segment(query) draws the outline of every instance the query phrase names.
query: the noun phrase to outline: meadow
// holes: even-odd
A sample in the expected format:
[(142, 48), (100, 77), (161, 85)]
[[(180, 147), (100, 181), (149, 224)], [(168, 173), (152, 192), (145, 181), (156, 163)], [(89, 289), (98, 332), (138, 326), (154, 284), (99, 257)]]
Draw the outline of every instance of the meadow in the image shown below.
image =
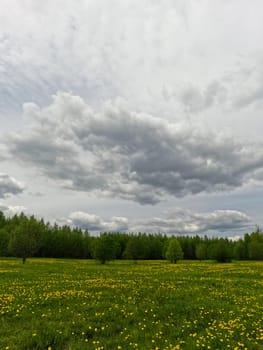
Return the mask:
[(127, 350), (131, 349), (150, 350), (208, 349), (255, 350), (263, 349), (263, 262), (238, 262), (219, 264), (210, 262), (184, 261), (177, 264), (170, 264), (166, 261), (140, 261), (136, 264), (131, 261), (117, 261), (104, 265), (97, 264), (94, 260), (39, 259), (35, 258), (22, 265), (20, 259), (0, 259), (0, 349), (17, 350), (43, 349), (50, 350), (80, 350), (85, 349), (102, 350)]

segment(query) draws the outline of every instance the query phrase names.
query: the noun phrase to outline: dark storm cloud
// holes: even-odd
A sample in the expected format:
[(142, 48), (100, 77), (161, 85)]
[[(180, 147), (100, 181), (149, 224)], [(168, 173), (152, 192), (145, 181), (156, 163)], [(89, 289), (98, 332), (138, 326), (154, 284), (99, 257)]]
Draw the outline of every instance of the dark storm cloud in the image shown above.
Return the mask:
[(52, 132), (50, 135), (40, 134), (29, 135), (25, 137), (18, 135), (12, 135), (9, 140), (14, 141), (10, 143), (9, 150), (11, 154), (19, 159), (19, 162), (26, 163), (30, 163), (37, 167), (43, 174), (51, 178), (60, 180), (60, 182), (63, 187), (72, 188), (78, 190), (92, 190), (103, 187), (104, 179), (99, 174), (95, 174), (87, 168), (83, 167), (81, 163), (78, 159), (78, 153), (72, 149), (75, 147), (58, 138), (57, 140), (53, 139)]
[(62, 186), (78, 191), (96, 191), (104, 196), (117, 197), (139, 202), (154, 204), (170, 195), (178, 197), (203, 192), (223, 191), (240, 187), (255, 177), (255, 173), (263, 168), (263, 151), (260, 145), (244, 144), (226, 137), (220, 133), (207, 133), (197, 130), (143, 113), (129, 111), (123, 100), (117, 100), (113, 103), (108, 103), (100, 112), (93, 111), (80, 97), (65, 93), (58, 93), (54, 98), (53, 104), (42, 109), (32, 103), (25, 105), (25, 115), (32, 118), (32, 124), (28, 133), (9, 135), (7, 145), (10, 155), (23, 164), (29, 164), (37, 168), (43, 174), (60, 182)]

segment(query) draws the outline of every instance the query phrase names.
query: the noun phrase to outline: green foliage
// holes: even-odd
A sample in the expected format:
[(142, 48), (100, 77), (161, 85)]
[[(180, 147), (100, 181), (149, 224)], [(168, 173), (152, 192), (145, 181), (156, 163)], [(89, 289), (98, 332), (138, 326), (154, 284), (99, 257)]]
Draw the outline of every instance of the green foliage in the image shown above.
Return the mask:
[(94, 241), (93, 250), (93, 256), (96, 260), (100, 261), (101, 264), (105, 264), (108, 261), (114, 260), (116, 258), (116, 254), (119, 248), (117, 243), (114, 239), (110, 234), (104, 233)]
[(8, 256), (8, 250), (9, 238), (9, 234), (5, 228), (0, 228), (0, 256)]
[(132, 259), (132, 260), (136, 261), (140, 259), (146, 259), (148, 254), (149, 247), (147, 238), (145, 236), (141, 235), (135, 236), (137, 235), (133, 235), (131, 236), (130, 236), (126, 245), (126, 248), (123, 254), (124, 257), (128, 259)]
[(232, 252), (231, 246), (228, 241), (229, 240), (224, 239), (218, 239), (211, 245), (210, 250), (210, 258), (222, 263), (231, 261), (233, 253), (232, 255)]
[(15, 228), (10, 239), (8, 247), (11, 253), (12, 253), (17, 257), (21, 257), (23, 264), (25, 263), (27, 258), (33, 256), (38, 249), (39, 239), (38, 241), (39, 235), (39, 225), (37, 221), (34, 217), (28, 218), (22, 215), (20, 223)]
[(195, 254), (197, 259), (202, 260), (204, 260), (208, 258), (207, 247), (208, 246), (204, 243), (199, 243), (196, 247)]
[[(30, 219), (23, 214), (6, 218), (0, 210), (0, 256), (12, 256), (22, 257), (24, 262), (28, 256), (40, 257), (89, 259), (94, 258), (103, 263), (113, 259), (151, 260), (152, 259), (159, 260), (167, 258), (167, 252), (170, 242), (173, 238), (169, 238), (165, 235), (159, 234), (149, 234), (145, 233), (131, 234), (117, 232), (105, 233), (105, 235), (110, 237), (107, 244), (99, 241), (98, 237), (91, 236), (88, 231), (84, 232), (76, 227), (52, 225), (45, 223), (43, 219), (39, 220), (32, 216)], [(257, 227), (256, 231), (249, 234), (245, 234), (243, 239), (233, 243), (231, 240), (196, 236), (180, 236), (176, 238), (180, 245), (182, 250), (184, 259), (198, 260), (211, 259), (220, 262), (230, 261), (233, 258), (240, 260), (263, 260), (263, 234)]]
[(262, 307), (263, 303), (262, 286), (262, 262), (238, 262), (222, 265), (211, 262), (183, 261), (177, 266), (160, 261), (143, 261), (139, 264), (135, 264), (131, 261), (116, 261), (106, 266), (97, 264), (93, 261), (61, 259), (28, 259), (28, 263), (22, 267), (19, 260), (11, 258), (0, 260), (0, 308), (1, 312), (0, 349), (21, 350), (81, 350), (86, 349), (153, 350), (233, 349), (261, 350), (263, 346), (262, 329)]
[(149, 238), (148, 243), (149, 250), (148, 253), (148, 259), (155, 260), (155, 259), (160, 260), (163, 258), (163, 251), (164, 245), (167, 239), (167, 237), (159, 234), (157, 235), (148, 235)]
[(251, 260), (263, 260), (263, 244), (262, 242), (252, 241), (249, 246), (249, 256)]
[(248, 251), (249, 258), (253, 260), (263, 260), (263, 233), (257, 227), (257, 230), (251, 234), (249, 238)]
[(0, 229), (2, 229), (6, 224), (6, 220), (3, 212), (1, 210), (0, 213)]
[(169, 241), (168, 246), (166, 252), (166, 259), (170, 261), (171, 263), (175, 263), (179, 260), (183, 258), (183, 251), (179, 242), (176, 238), (171, 238)]
[(199, 237), (194, 237), (182, 236), (177, 238), (179, 242), (184, 253), (184, 258), (187, 259), (195, 259), (195, 247), (198, 243), (199, 241)]
[(234, 249), (234, 255), (235, 259), (240, 260), (247, 260), (249, 259), (249, 255), (248, 246), (246, 242), (246, 241), (240, 239), (238, 242), (236, 242)]

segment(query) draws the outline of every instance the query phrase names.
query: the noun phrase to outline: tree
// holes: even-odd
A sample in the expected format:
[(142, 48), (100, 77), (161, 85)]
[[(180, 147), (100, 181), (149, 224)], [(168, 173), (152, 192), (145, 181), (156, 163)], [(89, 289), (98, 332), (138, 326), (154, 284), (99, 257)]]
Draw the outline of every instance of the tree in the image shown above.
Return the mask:
[(0, 229), (4, 227), (6, 224), (6, 220), (4, 215), (2, 211), (0, 211)]
[(164, 243), (166, 239), (165, 237), (159, 234), (157, 235), (149, 235), (148, 237), (149, 242), (148, 246), (149, 246), (148, 258), (152, 260), (158, 259), (163, 259), (162, 251), (163, 252)]
[(202, 260), (208, 259), (207, 258), (207, 247), (205, 243), (199, 243), (196, 247), (195, 254), (197, 259)]
[(92, 254), (94, 258), (101, 262), (101, 264), (105, 264), (108, 261), (112, 260), (116, 258), (116, 253), (118, 249), (118, 244), (117, 246), (116, 242), (113, 237), (109, 234), (104, 233), (94, 241)]
[(250, 259), (255, 260), (263, 260), (263, 243), (261, 242), (252, 241), (249, 246), (249, 255)]
[(178, 260), (183, 258), (183, 251), (179, 242), (176, 238), (172, 238), (168, 241), (168, 245), (165, 256), (166, 256), (167, 261), (168, 260), (172, 263), (176, 263), (177, 261)]
[(137, 260), (141, 259), (144, 257), (145, 251), (145, 247), (143, 246), (141, 241), (143, 241), (137, 236), (134, 235), (130, 236), (126, 246), (126, 248), (123, 254), (123, 257), (134, 260), (134, 262), (137, 262)]
[(4, 228), (0, 228), (0, 256), (4, 256), (8, 255), (8, 247), (9, 239), (9, 235), (6, 229)]
[(249, 254), (250, 259), (255, 260), (263, 260), (263, 234), (260, 230), (258, 226), (257, 227), (256, 231), (251, 233), (250, 237), (250, 241), (248, 246)]
[(92, 244), (92, 236), (91, 238), (87, 229), (84, 233), (83, 238), (83, 250), (84, 248), (83, 258), (88, 259), (92, 258), (92, 254), (91, 250)]
[(11, 253), (18, 257), (22, 257), (22, 263), (25, 264), (27, 258), (33, 256), (37, 251), (39, 243), (38, 237), (39, 235), (39, 231), (38, 224), (37, 220), (33, 217), (29, 219), (21, 214), (21, 219), (19, 225), (15, 227), (11, 238), (9, 242), (9, 249)]
[(244, 240), (241, 239), (235, 243), (234, 250), (234, 255), (235, 259), (240, 260), (247, 260), (249, 257), (248, 246)]
[(178, 240), (180, 244), (184, 254), (184, 258), (187, 259), (194, 259), (195, 257), (195, 248), (193, 243), (194, 243), (193, 237), (183, 236), (181, 237), (179, 237)]
[(232, 255), (232, 251), (230, 243), (227, 239), (225, 239), (222, 238), (217, 240), (209, 247), (209, 255), (210, 257), (218, 262), (224, 263), (225, 262), (231, 261)]
[(116, 259), (121, 259), (123, 256), (124, 252), (126, 248), (127, 243), (129, 239), (129, 237), (127, 234), (119, 232), (111, 232), (110, 234), (114, 239), (118, 248), (116, 252)]

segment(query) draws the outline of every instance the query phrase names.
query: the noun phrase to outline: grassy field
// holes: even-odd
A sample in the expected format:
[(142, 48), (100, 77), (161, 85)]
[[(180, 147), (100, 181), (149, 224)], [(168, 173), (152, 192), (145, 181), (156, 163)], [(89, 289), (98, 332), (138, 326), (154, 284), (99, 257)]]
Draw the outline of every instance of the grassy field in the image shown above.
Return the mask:
[(20, 260), (12, 259), (1, 259), (0, 267), (0, 349), (44, 349), (49, 350), (74, 349), (125, 349), (155, 350), (174, 349), (225, 349), (263, 349), (263, 263), (249, 262), (240, 262), (225, 264), (216, 264), (209, 262), (183, 262), (173, 265), (163, 261), (140, 262), (136, 264), (128, 261), (114, 262), (107, 265), (99, 265), (92, 261), (37, 259), (30, 259), (26, 265), (22, 265)]

